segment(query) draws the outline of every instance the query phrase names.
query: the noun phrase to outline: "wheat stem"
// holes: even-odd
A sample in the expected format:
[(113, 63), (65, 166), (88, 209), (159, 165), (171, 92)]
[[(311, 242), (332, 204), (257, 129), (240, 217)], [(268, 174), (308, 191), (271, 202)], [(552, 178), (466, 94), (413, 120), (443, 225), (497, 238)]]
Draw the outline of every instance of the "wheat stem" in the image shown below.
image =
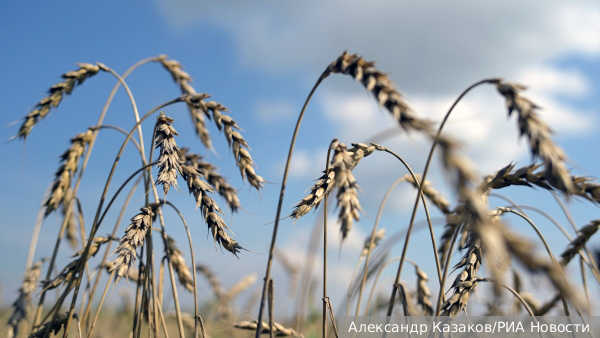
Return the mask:
[[(263, 284), (263, 290), (261, 298), (261, 303), (259, 308), (258, 321), (260, 323), (262, 322), (264, 305), (267, 288), (267, 283), (270, 278), (270, 275), (276, 240), (282, 206), (290, 164), (298, 132), (307, 106), (314, 93), (321, 82), (329, 75), (329, 71), (327, 69), (319, 78), (312, 89), (305, 102), (297, 121), (287, 158), (283, 176), (277, 210), (274, 225), (266, 272)], [(260, 327), (257, 327), (255, 337), (260, 338)]]

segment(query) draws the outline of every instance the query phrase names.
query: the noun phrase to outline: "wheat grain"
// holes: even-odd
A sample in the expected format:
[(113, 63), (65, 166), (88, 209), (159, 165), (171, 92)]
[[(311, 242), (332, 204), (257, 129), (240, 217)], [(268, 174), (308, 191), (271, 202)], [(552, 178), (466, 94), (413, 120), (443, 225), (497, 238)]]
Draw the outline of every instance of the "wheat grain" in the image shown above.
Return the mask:
[(75, 87), (83, 83), (86, 79), (91, 77), (101, 70), (107, 71), (106, 67), (100, 63), (96, 65), (81, 63), (77, 70), (68, 72), (62, 75), (64, 81), (53, 85), (48, 91), (48, 96), (39, 101), (31, 112), (25, 116), (24, 121), (21, 125), (18, 133), (12, 139), (19, 138), (26, 139), (36, 125), (49, 114), (51, 110), (58, 107), (65, 95), (70, 95)]
[(237, 190), (231, 186), (225, 178), (217, 172), (218, 168), (207, 162), (202, 160), (202, 156), (193, 153), (189, 153), (187, 148), (182, 148), (179, 153), (180, 157), (185, 164), (193, 166), (211, 185), (225, 200), (232, 212), (237, 212), (241, 207), (239, 199), (237, 195)]
[(227, 234), (226, 230), (229, 230), (227, 226), (219, 214), (223, 214), (217, 203), (207, 194), (213, 191), (212, 187), (206, 182), (200, 179), (200, 175), (194, 167), (187, 165), (182, 165), (182, 175), (188, 184), (189, 191), (193, 194), (196, 200), (196, 207), (200, 209), (208, 226), (212, 233), (215, 244), (218, 244), (239, 258), (237, 255), (242, 247)]
[(161, 112), (161, 113), (157, 118), (155, 129), (155, 148), (160, 148), (160, 154), (158, 160), (159, 173), (155, 185), (162, 184), (165, 196), (168, 193), (170, 186), (174, 186), (178, 189), (177, 180), (177, 172), (181, 173), (180, 159), (178, 153), (179, 149), (175, 141), (174, 136), (178, 135), (177, 131), (170, 125), (175, 121)]
[(336, 142), (332, 146), (334, 153), (332, 160), (332, 165), (331, 169), (335, 174), (335, 183), (338, 188), (337, 199), (337, 206), (339, 209), (339, 221), (341, 225), (342, 241), (346, 238), (353, 225), (354, 220), (358, 221), (360, 217), (359, 213), (361, 209), (358, 197), (358, 185), (352, 173), (352, 168), (353, 160), (351, 155), (347, 150), (346, 144)]
[[(323, 198), (331, 192), (335, 186), (335, 171), (330, 170), (328, 174), (324, 174), (320, 177), (312, 188), (310, 188), (310, 193), (294, 206), (294, 209), (289, 217), (297, 219), (305, 215), (313, 208), (317, 209), (323, 199)], [(368, 156), (376, 150), (374, 146), (361, 143), (357, 144), (352, 144), (353, 147), (347, 150), (352, 158), (351, 170), (353, 170), (363, 158)]]
[(522, 136), (527, 136), (533, 156), (539, 157), (544, 163), (544, 177), (552, 186), (565, 193), (572, 194), (575, 192), (574, 186), (565, 164), (566, 156), (561, 148), (556, 145), (552, 139), (552, 131), (541, 119), (536, 111), (539, 107), (531, 101), (520, 94), (526, 87), (518, 84), (499, 81), (497, 85), (498, 92), (505, 97), (509, 116), (515, 111), (517, 112), (519, 131)]
[[(177, 60), (168, 60), (166, 55), (160, 56), (160, 61), (163, 66), (171, 75), (176, 83), (180, 86), (182, 93), (192, 96), (200, 95), (201, 98), (195, 101), (199, 101), (202, 99), (210, 97), (208, 94), (198, 94), (191, 84), (192, 78), (189, 74), (182, 70), (182, 66)], [(206, 128), (205, 117), (206, 111), (205, 107), (200, 106), (191, 101), (186, 101), (188, 108), (196, 133), (200, 138), (206, 148), (211, 149), (212, 145), (210, 134)]]
[(142, 211), (131, 218), (131, 224), (125, 229), (125, 234), (121, 239), (116, 251), (117, 257), (113, 262), (114, 264), (110, 270), (111, 272), (115, 271), (115, 285), (122, 277), (127, 276), (132, 263), (136, 260), (136, 249), (143, 244), (146, 236), (147, 232), (151, 230), (152, 224), (152, 218), (154, 215), (150, 207), (144, 207), (139, 210)]
[(46, 210), (44, 215), (46, 216), (58, 209), (60, 205), (67, 206), (73, 199), (72, 192), (70, 196), (68, 194), (71, 188), (71, 181), (78, 169), (80, 159), (84, 152), (86, 147), (92, 141), (92, 130), (88, 129), (85, 133), (81, 133), (71, 139), (71, 145), (68, 150), (65, 151), (61, 157), (61, 164), (55, 175), (55, 179), (49, 196), (45, 203)]
[(345, 52), (327, 68), (330, 73), (340, 73), (349, 75), (364, 85), (367, 91), (371, 92), (379, 104), (387, 109), (405, 130), (410, 130), (431, 132), (432, 123), (430, 121), (418, 118), (408, 106), (399, 92), (395, 89), (393, 84), (386, 74), (378, 70), (374, 66), (374, 62), (367, 61), (355, 54), (349, 54)]
[(429, 279), (426, 273), (420, 269), (418, 265), (415, 265), (415, 272), (417, 276), (417, 304), (421, 306), (424, 316), (433, 316), (434, 312), (433, 305), (431, 299), (431, 292), (427, 285)]
[(565, 251), (561, 255), (562, 258), (561, 265), (565, 266), (582, 250), (590, 239), (600, 228), (600, 220), (592, 220), (590, 223), (580, 229), (579, 229), (577, 237), (573, 239)]

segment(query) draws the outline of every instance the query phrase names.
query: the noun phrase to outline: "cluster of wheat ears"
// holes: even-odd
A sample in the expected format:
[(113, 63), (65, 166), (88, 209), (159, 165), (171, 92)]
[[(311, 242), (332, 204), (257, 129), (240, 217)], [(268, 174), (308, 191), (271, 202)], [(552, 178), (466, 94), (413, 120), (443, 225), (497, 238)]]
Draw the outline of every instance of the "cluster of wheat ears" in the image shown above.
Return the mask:
[[(168, 335), (163, 302), (165, 267), (168, 271), (179, 337), (192, 330), (195, 337), (207, 337), (207, 328), (216, 320), (228, 322), (230, 327), (272, 336), (300, 336), (304, 328), (304, 303), (316, 283), (310, 273), (317, 243), (324, 243), (322, 282), (323, 292), (322, 335), (337, 334), (336, 317), (327, 292), (327, 212), (323, 213), (323, 227), (313, 233), (309, 257), (303, 267), (292, 264), (283, 250), (276, 248), (277, 231), (282, 217), (282, 205), (291, 159), (300, 125), (309, 102), (320, 83), (332, 74), (346, 74), (362, 84), (381, 108), (388, 111), (404, 132), (424, 134), (432, 143), (423, 172), (415, 173), (397, 153), (379, 144), (331, 142), (323, 167), (323, 174), (310, 189), (310, 193), (295, 205), (288, 217), (296, 220), (323, 204), (326, 211), (328, 195), (337, 187), (336, 202), (342, 240), (346, 237), (361, 214), (359, 186), (352, 172), (364, 158), (376, 152), (386, 152), (400, 161), (406, 170), (389, 189), (382, 203), (370, 235), (365, 241), (348, 288), (345, 310), (349, 316), (352, 299), (356, 301), (355, 315), (359, 315), (366, 283), (374, 279), (364, 314), (393, 313), (395, 304), (399, 301), (404, 315), (455, 316), (465, 312), (471, 294), (481, 282), (493, 282), (494, 297), (490, 297), (489, 314), (545, 315), (562, 303), (562, 313), (569, 315), (573, 309), (580, 315), (591, 313), (587, 281), (588, 272), (600, 283), (600, 272), (595, 257), (585, 245), (600, 226), (600, 220), (593, 220), (581, 228), (570, 222), (577, 236), (573, 237), (556, 222), (570, 242), (559, 258), (555, 256), (538, 228), (519, 205), (490, 209), (487, 200), (494, 190), (514, 186), (540, 188), (554, 195), (557, 201), (579, 198), (594, 203), (600, 202), (600, 186), (587, 177), (571, 175), (565, 163), (566, 155), (553, 141), (552, 132), (539, 116), (537, 106), (523, 95), (524, 86), (495, 78), (485, 79), (470, 86), (457, 98), (439, 125), (418, 116), (407, 104), (387, 75), (359, 56), (345, 52), (326, 68), (306, 99), (294, 131), (281, 186), (262, 291), (251, 298), (250, 308), (260, 302), (256, 320), (237, 322), (230, 302), (257, 280), (255, 275), (248, 276), (228, 290), (222, 287), (217, 275), (207, 266), (197, 262), (187, 222), (175, 205), (165, 198), (173, 186), (179, 190), (182, 183), (186, 185), (216, 245), (236, 256), (244, 249), (235, 239), (222, 217), (223, 211), (213, 196), (219, 195), (233, 214), (241, 208), (237, 192), (217, 168), (200, 156), (176, 144), (175, 120), (159, 111), (168, 106), (180, 103), (187, 105), (196, 133), (205, 147), (212, 148), (207, 122), (211, 120), (226, 138), (242, 178), (260, 193), (266, 180), (259, 176), (240, 128), (225, 106), (209, 99), (209, 94), (196, 92), (181, 64), (163, 55), (142, 60), (120, 75), (104, 64), (78, 64), (79, 69), (62, 74), (63, 81), (51, 87), (47, 94), (23, 120), (15, 139), (25, 140), (35, 127), (83, 82), (99, 73), (109, 73), (118, 79), (104, 106), (96, 124), (71, 139), (71, 145), (61, 157), (61, 165), (40, 210), (40, 221), (36, 224), (22, 285), (8, 322), (8, 338), (18, 336), (44, 337), (60, 333), (91, 337), (110, 287), (125, 279), (136, 285), (130, 337)], [(442, 133), (445, 124), (457, 103), (473, 88), (482, 85), (492, 85), (505, 100), (509, 116), (516, 115), (520, 135), (527, 139), (535, 162), (517, 169), (512, 163), (483, 178), (478, 177), (467, 159), (461, 156), (456, 141)], [(102, 129), (116, 129), (126, 136), (114, 160), (91, 226), (87, 230), (78, 196), (79, 187), (98, 134)], [(133, 96), (125, 80), (134, 69), (146, 63), (159, 63), (169, 72), (182, 94), (140, 116)], [(390, 193), (401, 182), (406, 182), (416, 189), (415, 201), (405, 233), (401, 257), (387, 259), (389, 249), (380, 244), (386, 232), (378, 226), (383, 207)], [(429, 278), (417, 263), (407, 257), (407, 250), (420, 204), (424, 207), (434, 255), (439, 293), (434, 298), (428, 285)], [(294, 322), (286, 326), (275, 322), (273, 281), (271, 271), (274, 258), (278, 258), (290, 277), (290, 293), (294, 295), (300, 273), (304, 270)], [(127, 91), (137, 123), (128, 130), (102, 123), (116, 91), (122, 86)], [(53, 253), (46, 259), (33, 263), (38, 233), (45, 217), (60, 209), (63, 217)], [(510, 266), (517, 261), (531, 273), (540, 273), (551, 282), (555, 296), (550, 302), (540, 303), (530, 294), (523, 292), (520, 273)], [(111, 197), (108, 192), (123, 151), (130, 142), (138, 149), (142, 163)], [(457, 196), (454, 206), (437, 191), (427, 177), (436, 147)], [(192, 266), (188, 266), (184, 253), (169, 234), (162, 210), (165, 206), (176, 211), (187, 233)], [(534, 228), (548, 255), (540, 255), (534, 249), (535, 240), (526, 239), (504, 224), (502, 216), (509, 213), (517, 215)], [(123, 233), (117, 229), (135, 189), (143, 181), (146, 200)], [(207, 279), (216, 300), (208, 317), (199, 314), (197, 271)], [(104, 219), (118, 196), (133, 181), (111, 234), (104, 237), (98, 235)], [(380, 296), (373, 300), (377, 282), (384, 268), (395, 261), (398, 265), (389, 300)], [(434, 205), (446, 217), (446, 226), (439, 239), (434, 233), (428, 205)], [(77, 250), (68, 266), (57, 267), (56, 263), (63, 237)], [(194, 297), (194, 315), (182, 312), (178, 296), (178, 283)], [(580, 262), (582, 287), (577, 287), (565, 275), (565, 267), (575, 259)], [(405, 261), (414, 266), (417, 284), (413, 291), (400, 278)], [(151, 116), (156, 118), (147, 156), (141, 125)], [(464, 255), (454, 267), (455, 277), (449, 288), (450, 261), (455, 249)], [(102, 273), (110, 275), (98, 304), (94, 300)], [(505, 288), (516, 299), (510, 312), (501, 306), (501, 296), (507, 294)], [(46, 301), (48, 290), (59, 290), (55, 304), (48, 305)], [(154, 250), (153, 234), (163, 244), (164, 254)], [(510, 270), (514, 277), (512, 287), (505, 283)], [(103, 250), (99, 265), (90, 259)], [(265, 306), (268, 310), (268, 321), (262, 320)], [(488, 277), (479, 275), (482, 265)], [(156, 165), (158, 172), (154, 178), (152, 170)], [(162, 199), (157, 188), (162, 185)]]

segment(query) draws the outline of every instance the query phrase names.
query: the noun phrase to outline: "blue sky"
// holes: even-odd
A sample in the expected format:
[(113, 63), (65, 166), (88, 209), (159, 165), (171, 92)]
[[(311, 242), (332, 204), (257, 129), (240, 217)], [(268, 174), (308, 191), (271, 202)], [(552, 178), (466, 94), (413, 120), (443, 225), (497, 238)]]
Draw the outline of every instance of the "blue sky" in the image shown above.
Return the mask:
[[(34, 1), (25, 6), (15, 1), (4, 5), (0, 18), (1, 66), (3, 87), (0, 96), (4, 111), (0, 123), (4, 126), (24, 116), (63, 72), (75, 69), (75, 62), (103, 63), (121, 73), (141, 58), (165, 54), (181, 62), (193, 78), (197, 91), (210, 93), (213, 99), (230, 108), (230, 114), (243, 129), (259, 172), (269, 182), (261, 195), (244, 185), (223, 136), (211, 124), (215, 152), (207, 152), (194, 134), (185, 106), (165, 108), (180, 134), (177, 143), (207, 156), (238, 189), (245, 212), (224, 217), (243, 246), (262, 255), (244, 252), (239, 260), (215, 250), (190, 196), (172, 192), (169, 198), (180, 206), (191, 225), (197, 258), (215, 269), (228, 287), (250, 272), (263, 276), (274, 215), (282, 172), (297, 113), (319, 73), (344, 50), (359, 53), (385, 70), (418, 113), (437, 121), (462, 89), (483, 77), (499, 76), (531, 86), (527, 95), (544, 107), (540, 114), (555, 129), (557, 142), (564, 148), (576, 173), (598, 177), (600, 84), (600, 5), (594, 1), (497, 1), (413, 2), (383, 1), (335, 1), (319, 3), (265, 1), (260, 3), (174, 0), (65, 4)], [(26, 143), (15, 141), (0, 145), (0, 169), (5, 179), (1, 195), (0, 256), (11, 257), (0, 265), (0, 276), (5, 289), (3, 303), (11, 302), (19, 284), (39, 203), (58, 166), (58, 157), (68, 146), (68, 140), (94, 123), (116, 79), (100, 73), (80, 87), (34, 129)], [(287, 214), (322, 170), (326, 148), (334, 136), (346, 143), (362, 142), (395, 125), (358, 84), (346, 77), (332, 76), (324, 82), (310, 106), (299, 136), (283, 210)], [(492, 88), (478, 88), (459, 105), (446, 131), (458, 137), (483, 176), (513, 161), (524, 165), (530, 162), (525, 140), (518, 141), (514, 119), (507, 119), (502, 101)], [(380, 201), (389, 184), (406, 173), (393, 160), (376, 153), (354, 172), (363, 191), (360, 197), (366, 215), (353, 231), (338, 259), (339, 242), (336, 236), (330, 242), (332, 285), (345, 287), (365, 234), (369, 232)], [(85, 207), (86, 225), (90, 226), (108, 171), (123, 138), (111, 130), (101, 133), (82, 183), (80, 197)], [(142, 113), (180, 94), (169, 75), (156, 63), (140, 68), (127, 79)], [(277, 243), (298, 263), (302, 263), (314, 217), (308, 215), (294, 225), (288, 220), (282, 221)], [(400, 186), (390, 202), (382, 222), (390, 235), (406, 225), (414, 195), (413, 189)], [(395, 150), (420, 172), (426, 155), (426, 143), (416, 135), (399, 134), (380, 142)], [(547, 193), (518, 188), (500, 192), (518, 201), (548, 210), (566, 226), (566, 220)], [(119, 91), (104, 122), (130, 129), (134, 120), (125, 94)], [(408, 254), (434, 275), (427, 233), (415, 235)], [(52, 214), (45, 222), (36, 257), (50, 256), (59, 225)], [(578, 226), (598, 217), (598, 207), (574, 200), (571, 205)], [(140, 164), (137, 156), (129, 148), (111, 190)], [(558, 255), (567, 243), (544, 219), (532, 216), (541, 225)], [(451, 188), (443, 174), (436, 170), (432, 177), (437, 188), (452, 199)], [(143, 203), (143, 194), (136, 195), (125, 217), (131, 218)], [(0, 127), (0, 138), (6, 140), (17, 132), (18, 125)], [(508, 217), (508, 223), (530, 236), (534, 235), (521, 221)], [(177, 222), (171, 234), (186, 248), (183, 230)], [(286, 283), (281, 267), (276, 264), (274, 273), (281, 286)], [(66, 263), (71, 250), (62, 249), (59, 265)], [(146, 138), (152, 131), (152, 122), (145, 124)], [(208, 294), (208, 287), (202, 283), (201, 296)], [(407, 273), (403, 278), (412, 282), (414, 277)], [(117, 209), (108, 217), (114, 222)], [(400, 254), (400, 244), (391, 254)], [(504, 202), (490, 199), (493, 206)], [(600, 246), (596, 238), (592, 246)]]

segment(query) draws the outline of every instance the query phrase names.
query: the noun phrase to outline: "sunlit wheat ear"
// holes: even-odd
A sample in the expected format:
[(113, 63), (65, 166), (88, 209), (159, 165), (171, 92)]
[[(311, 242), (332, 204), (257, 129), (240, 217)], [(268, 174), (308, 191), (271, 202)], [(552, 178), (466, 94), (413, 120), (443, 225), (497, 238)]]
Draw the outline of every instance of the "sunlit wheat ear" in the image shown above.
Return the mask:
[(85, 150), (87, 145), (92, 141), (92, 131), (88, 130), (87, 132), (79, 134), (71, 139), (71, 146), (61, 155), (61, 165), (55, 175), (55, 179), (49, 196), (45, 203), (46, 210), (45, 215), (47, 216), (54, 211), (58, 209), (60, 205), (64, 202), (66, 196), (70, 197), (68, 202), (72, 202), (72, 196), (67, 196), (67, 194), (71, 187), (71, 181), (78, 169), (79, 161)]
[(31, 333), (30, 338), (43, 338), (49, 326), (49, 332), (55, 335), (59, 333), (63, 329), (66, 324), (68, 320), (68, 314), (61, 314), (63, 313), (57, 315), (56, 320), (47, 322), (42, 324), (38, 327), (37, 327), (35, 331)]
[(177, 181), (177, 172), (181, 173), (180, 159), (178, 153), (179, 149), (175, 141), (174, 136), (178, 135), (177, 131), (170, 125), (175, 121), (161, 112), (161, 113), (157, 118), (155, 129), (156, 129), (155, 141), (155, 148), (160, 148), (160, 154), (158, 160), (158, 164), (159, 170), (157, 179), (155, 185), (162, 184), (165, 196), (167, 194), (171, 186), (178, 188)]
[(207, 280), (216, 296), (217, 299), (223, 298), (224, 294), (224, 289), (213, 271), (207, 265), (197, 264), (196, 267), (196, 271), (200, 272)]
[(544, 177), (555, 188), (567, 194), (571, 194), (575, 193), (574, 186), (565, 164), (566, 156), (562, 149), (556, 145), (552, 139), (552, 131), (539, 116), (537, 112), (539, 107), (531, 101), (519, 93), (527, 88), (519, 84), (498, 81), (497, 86), (498, 92), (505, 97), (509, 116), (515, 111), (517, 112), (519, 130), (521, 135), (526, 136), (529, 140), (531, 151), (533, 155), (540, 158), (544, 163)]
[(179, 153), (181, 160), (186, 164), (194, 167), (211, 185), (225, 200), (232, 212), (237, 212), (241, 207), (239, 199), (237, 194), (237, 190), (231, 186), (227, 180), (223, 176), (218, 173), (218, 168), (214, 166), (210, 163), (202, 160), (202, 156), (188, 152), (187, 148), (182, 148)]
[(332, 160), (331, 169), (335, 174), (335, 183), (338, 188), (337, 199), (337, 208), (339, 208), (339, 221), (341, 225), (342, 241), (347, 237), (348, 232), (352, 229), (354, 220), (358, 221), (361, 218), (359, 213), (361, 209), (358, 197), (358, 185), (352, 173), (353, 161), (351, 154), (347, 151), (347, 147), (342, 143), (337, 143), (331, 147), (335, 151)]
[[(450, 202), (439, 192), (432, 187), (432, 184), (429, 180), (424, 182), (420, 182), (422, 186), (422, 191), (425, 196), (443, 213), (447, 215), (451, 213), (450, 208)], [(418, 189), (418, 185), (410, 174), (408, 174), (402, 177), (403, 180), (411, 184), (414, 188)], [(421, 181), (421, 175), (417, 174), (416, 176), (419, 181)]]
[(93, 65), (91, 64), (84, 63), (76, 65), (80, 66), (78, 70), (68, 72), (62, 75), (64, 81), (53, 85), (48, 91), (48, 96), (39, 101), (31, 112), (26, 115), (18, 133), (12, 139), (19, 138), (26, 139), (33, 129), (52, 109), (57, 108), (65, 95), (70, 95), (75, 87), (83, 83), (88, 78), (99, 72), (100, 70), (107, 71), (107, 68), (101, 64)]
[(371, 246), (371, 235), (368, 236), (365, 240), (363, 244), (363, 248), (360, 255), (359, 259), (364, 259), (367, 255), (369, 251), (373, 251), (378, 245), (385, 237), (385, 232), (387, 231), (383, 228), (377, 230), (373, 237), (373, 242)]
[(332, 73), (340, 73), (348, 75), (359, 81), (365, 86), (366, 90), (372, 93), (379, 104), (387, 109), (405, 130), (425, 131), (432, 132), (432, 124), (430, 121), (417, 117), (404, 100), (402, 96), (394, 87), (393, 83), (386, 74), (378, 70), (374, 66), (374, 62), (367, 61), (355, 54), (349, 54), (345, 51), (340, 57), (329, 66), (328, 70)]
[[(142, 265), (142, 273), (140, 273), (134, 268), (130, 268), (125, 279), (135, 283), (138, 281), (140, 275), (143, 275), (144, 271), (144, 265)], [(114, 262), (112, 261), (104, 261), (100, 266), (100, 268), (106, 269), (106, 271), (110, 273), (112, 270), (113, 265), (114, 267)]]
[[(186, 72), (182, 70), (182, 66), (177, 60), (168, 60), (166, 56), (162, 56), (160, 61), (164, 68), (170, 73), (174, 80), (180, 87), (183, 94), (196, 95), (196, 91), (190, 83), (192, 82), (192, 77)], [(196, 133), (200, 138), (203, 144), (208, 148), (212, 148), (211, 138), (206, 126), (205, 120), (206, 108), (196, 105), (189, 101), (186, 100), (190, 114)], [(199, 94), (204, 95), (203, 99), (210, 96), (206, 94)]]
[(213, 119), (220, 130), (222, 129), (228, 143), (231, 148), (238, 167), (240, 171), (242, 178), (246, 179), (250, 185), (259, 190), (262, 188), (265, 181), (262, 177), (256, 174), (255, 169), (256, 166), (248, 151), (249, 147), (246, 141), (238, 130), (240, 129), (236, 122), (228, 115), (222, 114), (223, 111), (227, 111), (227, 108), (216, 102), (210, 101), (206, 103), (207, 109), (212, 112)]
[(215, 244), (219, 244), (223, 248), (238, 257), (237, 255), (241, 249), (246, 250), (227, 234), (226, 230), (229, 230), (227, 226), (221, 217), (222, 211), (214, 200), (207, 194), (213, 191), (212, 187), (206, 182), (200, 179), (200, 175), (194, 167), (187, 165), (182, 165), (182, 176), (187, 183), (189, 190), (194, 196), (196, 200), (196, 207), (200, 209), (208, 226), (212, 233)]
[[(291, 328), (286, 328), (282, 325), (276, 322), (275, 321), (273, 329), (274, 336), (279, 337), (304, 337), (303, 335), (295, 331)], [(257, 321), (243, 321), (232, 324), (236, 329), (256, 331), (258, 327)], [(261, 329), (261, 334), (269, 334), (270, 332), (269, 324), (265, 322), (262, 322)]]
[(561, 255), (562, 259), (561, 264), (564, 266), (568, 264), (585, 246), (590, 239), (600, 228), (600, 220), (592, 220), (590, 223), (578, 230), (578, 236), (572, 240), (568, 247)]
[(167, 240), (167, 249), (170, 255), (172, 264), (175, 271), (178, 276), (179, 281), (188, 291), (193, 292), (194, 286), (192, 277), (191, 272), (186, 263), (184, 258), (183, 253), (177, 246), (174, 239), (168, 235)]
[(22, 284), (18, 292), (18, 298), (12, 305), (14, 309), (13, 312), (9, 318), (7, 324), (7, 334), (8, 338), (12, 338), (18, 336), (21, 321), (27, 318), (27, 316), (31, 301), (31, 296), (36, 290), (38, 281), (41, 275), (41, 271), (43, 264), (43, 260), (34, 263), (25, 273)]
[[(331, 192), (335, 186), (335, 171), (330, 170), (328, 174), (324, 174), (320, 177), (312, 188), (310, 188), (310, 193), (294, 206), (294, 209), (290, 215), (290, 218), (297, 219), (305, 215), (313, 208), (317, 209), (323, 199), (323, 198)], [(364, 158), (376, 151), (374, 146), (361, 143), (353, 144), (353, 147), (347, 150), (352, 158), (352, 163), (351, 170)]]
[[(546, 178), (545, 170), (537, 171), (542, 165), (536, 163), (516, 169), (514, 164), (510, 164), (498, 171), (496, 174), (487, 176), (481, 186), (483, 190), (494, 189), (498, 189), (514, 185), (535, 186), (551, 191), (555, 189)], [(600, 203), (600, 184), (593, 182), (593, 178), (582, 176), (570, 176), (574, 186), (574, 190), (573, 194), (584, 198), (595, 203)]]
[(131, 218), (131, 224), (125, 229), (125, 234), (121, 239), (115, 253), (118, 257), (112, 262), (114, 263), (110, 271), (115, 271), (115, 279), (117, 283), (122, 277), (127, 276), (130, 268), (136, 257), (136, 251), (144, 242), (147, 232), (151, 230), (152, 224), (152, 218), (154, 215), (150, 207), (144, 207), (139, 210), (142, 211)]
[(417, 303), (422, 309), (424, 316), (433, 316), (434, 312), (433, 304), (431, 300), (431, 292), (427, 285), (429, 279), (426, 273), (420, 269), (416, 264), (415, 266), (415, 272), (417, 276)]

